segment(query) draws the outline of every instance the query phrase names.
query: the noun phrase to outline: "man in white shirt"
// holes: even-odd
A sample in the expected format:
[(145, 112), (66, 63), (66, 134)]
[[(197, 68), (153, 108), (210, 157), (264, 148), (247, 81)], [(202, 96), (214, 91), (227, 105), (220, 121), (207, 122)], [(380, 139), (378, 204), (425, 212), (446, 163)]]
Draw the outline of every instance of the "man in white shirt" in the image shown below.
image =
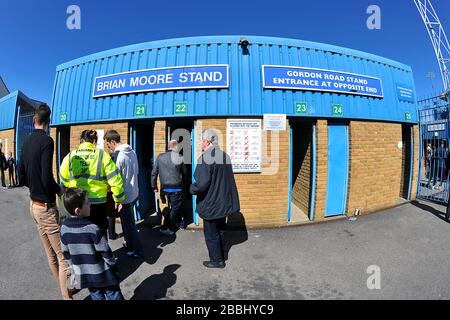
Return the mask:
[(122, 206), (118, 208), (122, 225), (127, 251), (127, 255), (134, 258), (143, 258), (143, 250), (136, 227), (133, 210), (134, 207), (139, 195), (138, 179), (139, 167), (136, 152), (127, 144), (122, 144), (119, 133), (115, 130), (108, 130), (104, 136), (104, 141), (105, 149), (111, 154), (122, 177), (125, 195), (125, 199)]

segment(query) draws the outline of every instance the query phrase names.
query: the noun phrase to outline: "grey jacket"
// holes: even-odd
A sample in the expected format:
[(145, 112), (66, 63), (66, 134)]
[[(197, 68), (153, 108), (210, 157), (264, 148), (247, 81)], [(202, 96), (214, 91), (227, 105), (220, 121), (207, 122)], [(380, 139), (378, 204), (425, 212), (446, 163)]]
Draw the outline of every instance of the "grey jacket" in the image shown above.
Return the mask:
[(139, 194), (139, 185), (138, 180), (139, 168), (137, 156), (134, 150), (127, 144), (121, 144), (115, 151), (113, 158), (120, 173), (122, 177), (125, 196), (124, 204), (129, 204), (134, 202), (138, 198)]
[(183, 161), (183, 157), (178, 153), (173, 151), (169, 151), (161, 154), (157, 157), (156, 163), (152, 171), (151, 179), (151, 183), (152, 189), (157, 189), (157, 179), (159, 174), (159, 178), (160, 176), (161, 189), (170, 188), (182, 188), (186, 181), (187, 177), (187, 171), (186, 166)]

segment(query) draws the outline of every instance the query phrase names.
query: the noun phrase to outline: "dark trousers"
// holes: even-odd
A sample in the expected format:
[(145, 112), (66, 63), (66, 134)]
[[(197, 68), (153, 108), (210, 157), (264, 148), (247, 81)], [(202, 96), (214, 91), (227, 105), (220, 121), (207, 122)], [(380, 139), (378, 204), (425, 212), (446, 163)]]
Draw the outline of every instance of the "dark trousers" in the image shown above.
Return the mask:
[(128, 251), (133, 251), (140, 255), (144, 254), (142, 245), (139, 239), (139, 235), (137, 231), (135, 222), (133, 209), (134, 207), (134, 203), (129, 204), (124, 204), (122, 209), (120, 213), (120, 217), (123, 231), (124, 237)]
[(9, 182), (11, 186), (16, 186), (16, 183), (15, 174), (14, 170), (9, 170)]
[(109, 238), (116, 238), (118, 236), (115, 230), (115, 228), (116, 218), (110, 217), (108, 217), (108, 234)]
[(169, 201), (170, 210), (166, 211), (166, 213), (164, 217), (164, 221), (161, 229), (169, 229), (172, 231), (176, 231), (177, 229), (177, 225), (179, 217), (179, 212), (181, 208), (182, 202), (182, 192), (180, 191), (181, 192), (176, 192), (166, 193), (166, 195)]
[(447, 221), (450, 220), (450, 191), (449, 193), (449, 197), (447, 203), (446, 213), (445, 217)]
[(0, 169), (1, 181), (2, 187), (6, 187), (5, 178), (5, 174), (3, 169)]
[(89, 221), (90, 221), (95, 224), (106, 234), (108, 228), (107, 207), (106, 203), (102, 203), (104, 204), (91, 204), (90, 208), (91, 208), (90, 212)]
[(224, 237), (226, 226), (226, 218), (220, 218), (222, 219), (207, 220), (203, 220), (204, 224), (204, 231), (205, 241), (208, 249), (210, 260), (211, 262), (216, 264), (219, 263), (224, 262), (225, 258), (224, 247)]

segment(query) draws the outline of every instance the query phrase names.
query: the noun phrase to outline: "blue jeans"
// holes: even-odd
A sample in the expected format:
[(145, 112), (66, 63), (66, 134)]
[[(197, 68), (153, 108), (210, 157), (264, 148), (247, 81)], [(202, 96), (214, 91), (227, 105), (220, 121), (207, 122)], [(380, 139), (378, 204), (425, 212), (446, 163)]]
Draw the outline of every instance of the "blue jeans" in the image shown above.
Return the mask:
[(126, 245), (128, 251), (133, 251), (137, 254), (143, 256), (143, 250), (136, 227), (133, 212), (134, 202), (130, 204), (124, 204), (122, 209), (120, 213), (120, 217)]
[(106, 298), (109, 300), (124, 300), (124, 298), (121, 292), (119, 285), (115, 285), (117, 286), (113, 286), (102, 288), (88, 288), (89, 291), (91, 295), (92, 300), (106, 300)]

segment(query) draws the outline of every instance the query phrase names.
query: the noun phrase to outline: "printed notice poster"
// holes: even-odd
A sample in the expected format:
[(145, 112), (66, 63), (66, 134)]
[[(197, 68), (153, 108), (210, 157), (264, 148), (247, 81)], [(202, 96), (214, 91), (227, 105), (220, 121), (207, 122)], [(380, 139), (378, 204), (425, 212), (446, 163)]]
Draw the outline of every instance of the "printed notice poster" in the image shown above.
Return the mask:
[(267, 131), (285, 131), (286, 129), (286, 114), (264, 114), (264, 130)]
[(231, 159), (233, 170), (236, 173), (242, 173), (261, 172), (262, 148), (261, 121), (260, 119), (229, 119), (227, 122), (227, 152)]

